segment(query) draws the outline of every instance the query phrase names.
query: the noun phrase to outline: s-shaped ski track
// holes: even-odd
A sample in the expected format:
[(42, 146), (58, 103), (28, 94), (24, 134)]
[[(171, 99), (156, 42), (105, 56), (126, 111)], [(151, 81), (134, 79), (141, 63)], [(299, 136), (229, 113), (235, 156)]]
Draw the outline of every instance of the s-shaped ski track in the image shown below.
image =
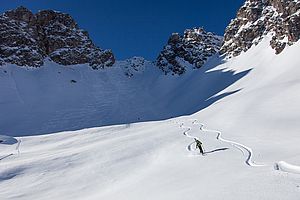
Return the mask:
[[(249, 147), (240, 143), (233, 141), (225, 139), (222, 137), (222, 133), (220, 131), (214, 130), (205, 129), (203, 124), (196, 122), (199, 120), (193, 120), (192, 124), (197, 124), (201, 127), (199, 127), (200, 131), (207, 132), (215, 133), (217, 134), (216, 139), (223, 142), (227, 143), (233, 146), (239, 150), (244, 154), (242, 155), (247, 155), (245, 162), (248, 166), (255, 167), (262, 167), (266, 165), (260, 164), (256, 164), (253, 160), (253, 150)], [(182, 122), (180, 126), (181, 128), (185, 128), (188, 129), (183, 132), (183, 133), (186, 137), (194, 139), (198, 139), (197, 137), (189, 135), (188, 132), (191, 131), (192, 128), (190, 127), (186, 127)], [(193, 142), (187, 146), (187, 150), (190, 151), (192, 150), (191, 146), (195, 143)]]

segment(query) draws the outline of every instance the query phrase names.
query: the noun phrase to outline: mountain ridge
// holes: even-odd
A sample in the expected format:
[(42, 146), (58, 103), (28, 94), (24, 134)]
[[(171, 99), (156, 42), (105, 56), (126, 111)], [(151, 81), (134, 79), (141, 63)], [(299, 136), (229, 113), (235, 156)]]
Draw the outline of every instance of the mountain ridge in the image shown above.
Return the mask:
[(257, 45), (266, 35), (270, 34), (272, 38), (269, 45), (274, 49), (276, 54), (280, 54), (284, 50), (287, 45), (291, 46), (299, 40), (300, 36), (300, 1), (294, 0), (287, 0), (283, 1), (279, 0), (246, 0), (243, 6), (238, 10), (236, 18), (231, 21), (225, 31), (224, 38), (224, 42), (221, 49), (221, 54), (225, 54), (228, 57), (233, 57), (237, 56), (251, 48), (253, 45)]
[[(257, 45), (267, 34), (271, 35), (270, 46), (274, 49), (276, 54), (281, 53), (287, 45), (292, 45), (299, 40), (300, 34), (300, 2), (295, 0), (288, 0), (284, 1), (276, 0), (246, 0), (242, 7), (238, 10), (236, 18), (232, 20), (225, 31), (224, 38), (216, 35), (201, 28), (186, 29), (183, 34), (173, 33), (169, 38), (167, 43), (159, 53), (157, 58), (154, 62), (156, 66), (165, 74), (180, 75), (184, 74), (188, 68), (194, 69), (198, 69), (202, 67), (210, 57), (216, 54), (224, 55), (228, 58), (237, 56), (244, 52), (248, 51), (253, 45)], [(113, 66), (117, 62), (111, 50), (103, 50), (97, 47), (89, 37), (88, 32), (81, 29), (72, 17), (68, 14), (50, 10), (39, 11), (38, 13), (34, 14), (25, 7), (20, 7), (6, 12), (0, 15), (0, 65), (11, 64), (15, 64), (19, 66), (39, 67), (44, 64), (46, 58), (56, 63), (66, 66), (81, 64), (87, 64), (94, 69), (101, 69)], [(144, 58), (138, 56), (124, 60), (128, 65), (126, 75), (130, 77), (143, 68)]]
[(167, 44), (160, 53), (157, 59), (156, 64), (165, 74), (170, 73), (179, 75), (185, 73), (187, 68), (186, 66), (190, 64), (194, 69), (198, 69), (204, 65), (208, 58), (219, 52), (223, 38), (214, 34), (210, 32), (206, 32), (203, 28), (194, 28), (192, 29), (186, 29), (182, 35), (178, 33), (173, 33), (169, 38)]
[(1, 63), (9, 63), (21, 66), (39, 67), (43, 65), (44, 61), (47, 57), (54, 62), (64, 65), (72, 65), (88, 63), (93, 69), (108, 67), (112, 66), (115, 60), (111, 50), (103, 50), (95, 46), (86, 31), (82, 30), (71, 16), (67, 14), (51, 10), (44, 10), (34, 14), (31, 11), (24, 7), (18, 7), (17, 9), (8, 11), (4, 13), (0, 16), (0, 23), (1, 27), (0, 32), (1, 39), (0, 44), (0, 55)]

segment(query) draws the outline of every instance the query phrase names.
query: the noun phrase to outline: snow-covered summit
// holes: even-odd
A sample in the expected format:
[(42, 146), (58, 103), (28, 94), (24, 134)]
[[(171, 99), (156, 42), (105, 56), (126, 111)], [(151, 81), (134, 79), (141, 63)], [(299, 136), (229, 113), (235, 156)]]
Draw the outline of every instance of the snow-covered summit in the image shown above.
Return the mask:
[(95, 69), (113, 65), (115, 61), (114, 56), (110, 50), (102, 50), (94, 45), (87, 32), (81, 29), (70, 15), (51, 10), (43, 10), (34, 15), (31, 11), (24, 7), (18, 7), (17, 9), (8, 11), (0, 15), (0, 65), (7, 63), (23, 66), (38, 67), (44, 64), (44, 60), (48, 57), (53, 61), (62, 65), (88, 64)]
[(170, 37), (167, 44), (164, 48), (159, 55), (157, 59), (157, 65), (163, 72), (167, 73), (171, 72), (173, 74), (182, 74), (187, 70), (187, 65), (191, 65), (195, 68), (199, 68), (203, 66), (207, 59), (219, 51), (222, 41), (222, 37), (221, 37), (209, 32), (207, 32), (202, 28), (194, 28), (185, 30), (183, 36), (177, 33), (173, 33)]
[(221, 49), (221, 53), (226, 53), (229, 57), (240, 55), (241, 52), (246, 51), (254, 44), (258, 44), (266, 34), (271, 34), (272, 38), (270, 42), (271, 47), (276, 50), (276, 54), (281, 53), (287, 45), (291, 45), (298, 41), (300, 37), (300, 1), (296, 0), (247, 0), (242, 7), (238, 11), (236, 19), (232, 20), (225, 32), (224, 39), (224, 43)]

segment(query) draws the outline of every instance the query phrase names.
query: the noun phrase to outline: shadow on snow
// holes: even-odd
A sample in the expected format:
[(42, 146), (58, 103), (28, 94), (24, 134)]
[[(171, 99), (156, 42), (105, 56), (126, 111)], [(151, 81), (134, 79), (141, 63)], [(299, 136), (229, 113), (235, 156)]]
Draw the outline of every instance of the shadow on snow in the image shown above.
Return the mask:
[(218, 148), (220, 149), (215, 149), (210, 151), (206, 151), (203, 153), (207, 154), (214, 153), (216, 152), (228, 150), (230, 148)]
[[(48, 105), (42, 101), (39, 101), (39, 113), (34, 111), (35, 107), (29, 108), (32, 110), (26, 111), (0, 113), (4, 115), (0, 119), (0, 133), (5, 135), (16, 136), (36, 135), (45, 134), (63, 131), (70, 131), (109, 125), (116, 125), (161, 120), (192, 114), (200, 111), (208, 107), (214, 103), (228, 96), (238, 93), (241, 89), (231, 91), (221, 92), (248, 74), (251, 69), (237, 73), (234, 71), (224, 69), (213, 70), (217, 65), (222, 64), (220, 59), (210, 63), (198, 70), (180, 77), (176, 77), (160, 75), (157, 82), (153, 86), (153, 98), (146, 98), (144, 103), (139, 99), (140, 93), (125, 96), (119, 95), (117, 100), (109, 102), (112, 105), (105, 110), (100, 103), (88, 107), (91, 111), (87, 110), (77, 116), (78, 110), (80, 110), (80, 105), (72, 110), (67, 110), (63, 113), (59, 113), (50, 109), (45, 111)], [(100, 96), (98, 101), (109, 97), (107, 96)], [(167, 83), (169, 87), (162, 87)], [(78, 89), (80, 93), (85, 89)], [(57, 109), (64, 109), (63, 105)], [(89, 100), (87, 97), (83, 102)], [(6, 115), (11, 117), (6, 119)], [(52, 124), (47, 123), (52, 120)], [(12, 109), (18, 110), (17, 107)], [(148, 85), (152, 85), (151, 81)]]

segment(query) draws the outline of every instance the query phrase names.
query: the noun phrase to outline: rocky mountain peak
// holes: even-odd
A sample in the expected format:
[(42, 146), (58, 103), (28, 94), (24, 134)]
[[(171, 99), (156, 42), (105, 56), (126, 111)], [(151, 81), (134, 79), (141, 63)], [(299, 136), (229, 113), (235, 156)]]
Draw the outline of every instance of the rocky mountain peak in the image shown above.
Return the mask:
[(34, 15), (31, 11), (24, 7), (20, 7), (16, 9), (6, 12), (0, 16), (0, 64), (9, 63), (24, 66), (38, 67), (43, 65), (44, 59), (48, 57), (53, 61), (62, 65), (88, 64), (95, 69), (102, 68), (113, 65), (115, 61), (114, 56), (110, 50), (102, 50), (94, 45), (87, 32), (81, 29), (70, 15), (51, 10), (40, 11)]
[(34, 17), (34, 14), (28, 9), (22, 6), (20, 7), (19, 7), (14, 10), (7, 11), (5, 14), (8, 18), (19, 21), (23, 21), (28, 23), (32, 21), (33, 21)]
[(36, 14), (36, 17), (38, 25), (43, 26), (47, 26), (55, 24), (59, 24), (63, 25), (72, 29), (74, 28), (79, 29), (78, 25), (77, 24), (73, 18), (68, 14), (63, 13), (51, 10), (44, 10), (42, 11), (41, 11)]
[(251, 46), (259, 43), (265, 35), (269, 34), (273, 36), (270, 42), (271, 47), (275, 50), (276, 54), (281, 53), (287, 45), (291, 45), (298, 41), (300, 36), (300, 0), (247, 0), (242, 7), (238, 11), (236, 19), (232, 20), (225, 32), (224, 38), (224, 42), (221, 49), (221, 53), (223, 53), (230, 57), (239, 55), (242, 51), (247, 51)]
[(202, 28), (195, 28), (191, 29), (184, 30), (183, 36), (178, 33), (173, 33), (168, 40), (168, 42), (157, 58), (157, 65), (160, 69), (166, 73), (178, 74), (178, 75), (182, 74), (186, 71), (187, 67), (186, 62), (194, 67), (192, 68), (199, 68), (203, 66), (207, 59), (219, 51), (222, 41), (222, 37), (221, 37), (209, 32), (207, 32)]

